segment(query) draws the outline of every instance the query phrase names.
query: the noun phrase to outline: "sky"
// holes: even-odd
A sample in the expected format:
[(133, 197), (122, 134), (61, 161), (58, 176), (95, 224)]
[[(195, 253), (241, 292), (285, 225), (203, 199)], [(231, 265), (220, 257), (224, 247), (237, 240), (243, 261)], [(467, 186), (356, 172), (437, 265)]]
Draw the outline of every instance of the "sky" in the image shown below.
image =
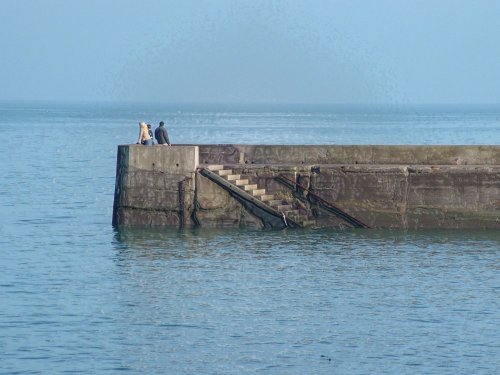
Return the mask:
[(424, 0), (307, 0), (173, 0), (0, 0), (0, 100), (42, 100), (156, 102), (167, 103), (310, 103), (317, 104), (340, 103), (367, 104), (496, 104), (500, 102), (500, 0)]

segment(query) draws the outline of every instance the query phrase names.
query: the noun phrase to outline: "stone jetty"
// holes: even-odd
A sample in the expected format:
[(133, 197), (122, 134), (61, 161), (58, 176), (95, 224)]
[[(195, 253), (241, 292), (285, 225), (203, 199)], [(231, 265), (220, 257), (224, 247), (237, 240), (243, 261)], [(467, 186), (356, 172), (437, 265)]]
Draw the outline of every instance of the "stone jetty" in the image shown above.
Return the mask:
[(161, 146), (122, 145), (118, 147), (113, 217), (113, 225), (120, 227), (161, 227), (190, 228), (199, 226), (209, 228), (398, 228), (402, 229), (435, 228), (500, 229), (500, 146), (338, 145), (225, 145), (187, 145)]

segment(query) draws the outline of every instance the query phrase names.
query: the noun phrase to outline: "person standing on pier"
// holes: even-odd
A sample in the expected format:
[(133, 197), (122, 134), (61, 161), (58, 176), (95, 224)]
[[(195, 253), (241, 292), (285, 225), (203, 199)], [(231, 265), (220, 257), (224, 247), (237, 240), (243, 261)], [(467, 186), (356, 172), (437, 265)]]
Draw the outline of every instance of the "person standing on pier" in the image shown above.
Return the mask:
[(163, 122), (162, 120), (159, 124), (159, 125), (160, 126), (155, 129), (155, 137), (158, 143), (159, 144), (171, 146), (171, 144), (169, 140), (168, 134)]

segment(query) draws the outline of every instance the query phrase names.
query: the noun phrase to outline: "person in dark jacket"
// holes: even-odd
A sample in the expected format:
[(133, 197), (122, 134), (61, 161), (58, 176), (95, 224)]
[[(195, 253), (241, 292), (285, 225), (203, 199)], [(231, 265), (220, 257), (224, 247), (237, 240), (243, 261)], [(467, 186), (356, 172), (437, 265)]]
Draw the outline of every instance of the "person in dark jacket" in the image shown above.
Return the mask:
[(162, 120), (159, 124), (159, 125), (160, 126), (155, 129), (155, 137), (158, 143), (159, 144), (166, 145), (170, 146), (171, 144), (169, 140), (168, 134), (163, 122)]

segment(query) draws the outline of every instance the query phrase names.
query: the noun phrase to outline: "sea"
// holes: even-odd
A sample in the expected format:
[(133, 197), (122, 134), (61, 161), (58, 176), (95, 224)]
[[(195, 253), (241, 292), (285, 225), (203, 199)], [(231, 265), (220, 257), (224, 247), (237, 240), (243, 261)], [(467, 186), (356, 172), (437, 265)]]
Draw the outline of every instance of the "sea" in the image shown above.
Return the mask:
[(281, 231), (192, 229), (116, 229), (111, 226), (117, 145), (136, 143), (140, 120), (156, 125), (164, 120), (172, 143), (209, 144), (500, 144), (500, 106), (424, 106), (172, 104), (144, 103), (0, 102), (0, 204), (0, 374), (429, 374), (500, 374), (500, 235), (498, 231), (432, 230), (285, 230)]

